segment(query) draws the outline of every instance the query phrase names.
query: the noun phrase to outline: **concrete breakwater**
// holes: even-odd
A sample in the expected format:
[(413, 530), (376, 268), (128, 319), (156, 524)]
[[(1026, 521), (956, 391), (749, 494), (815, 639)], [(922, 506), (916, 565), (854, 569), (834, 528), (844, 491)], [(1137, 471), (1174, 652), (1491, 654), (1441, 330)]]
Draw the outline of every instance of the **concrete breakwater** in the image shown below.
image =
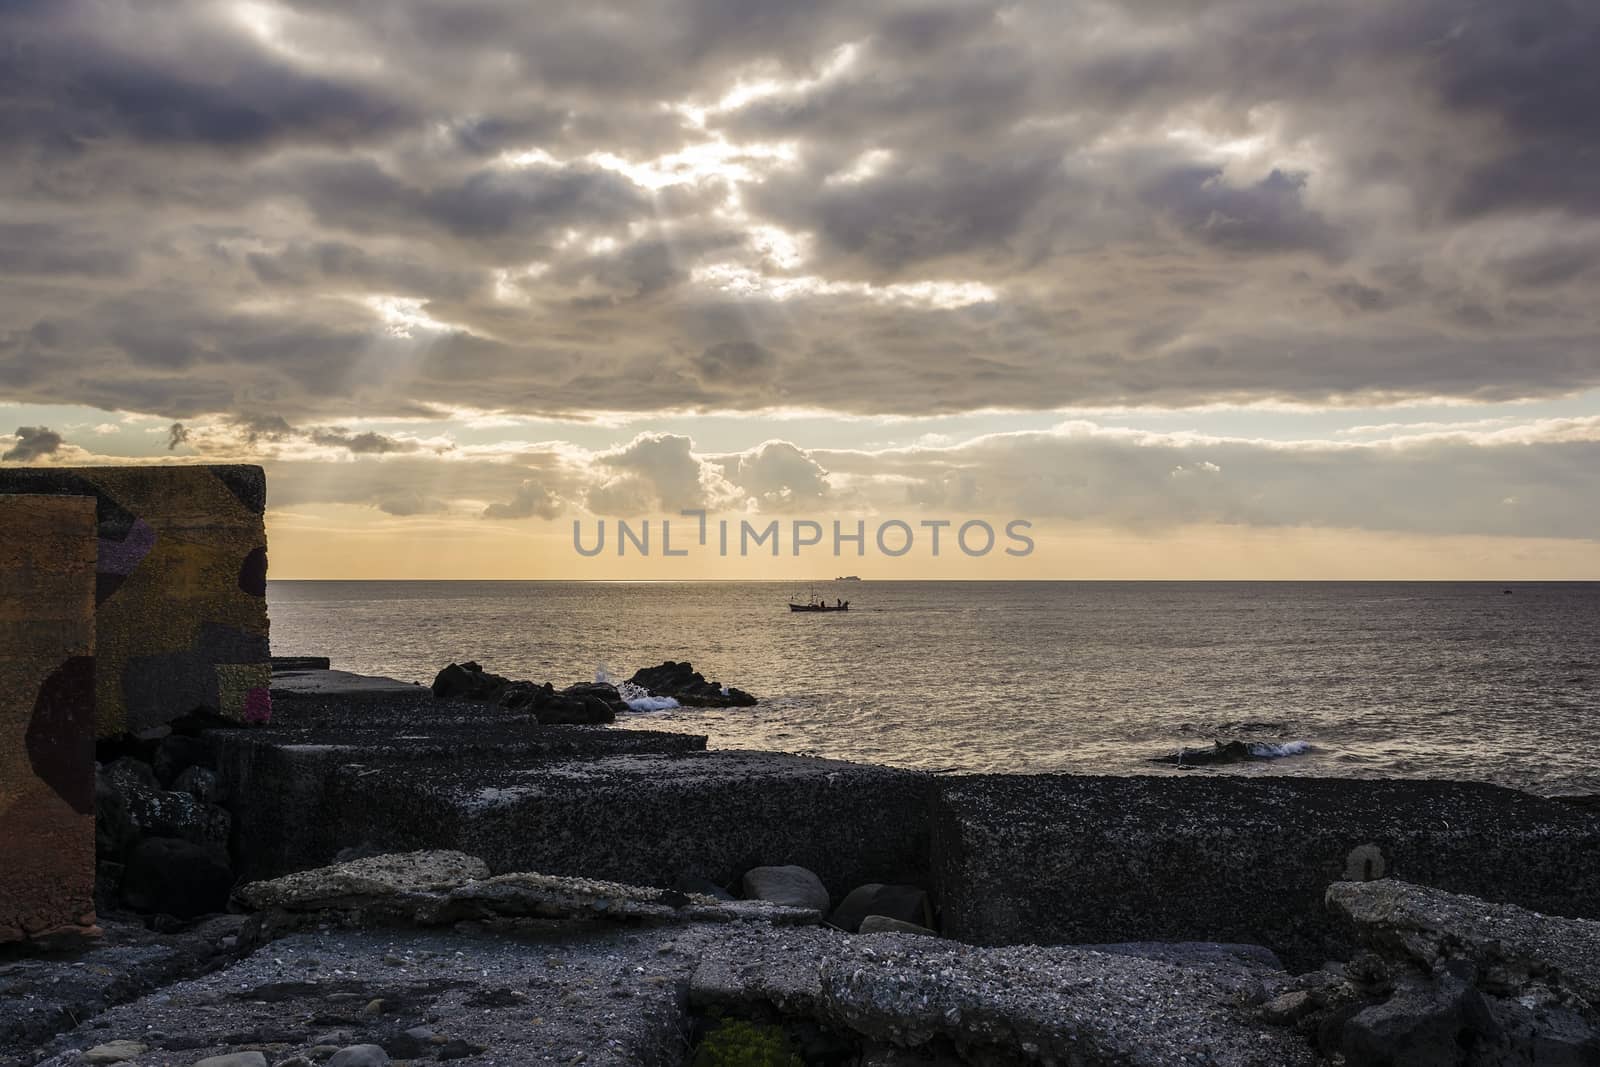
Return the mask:
[[(111, 1036), (142, 1048), (121, 1062), (187, 1066), (210, 1055), (256, 1054), (300, 1067), (343, 1050), (351, 1055), (516, 1063), (589, 1049), (587, 1063), (685, 1063), (731, 1019), (738, 1040), (790, 1043), (803, 1063), (1217, 1063), (1418, 1062), (1463, 1040), (1494, 1051), (1459, 1063), (1508, 1064), (1532, 1047), (1575, 1064), (1600, 1055), (1600, 1021), (1586, 998), (1599, 978), (1586, 947), (1599, 940), (1600, 816), (1585, 806), (1466, 783), (1292, 779), (941, 775), (770, 752), (708, 751), (702, 736), (541, 722), (533, 712), (437, 698), (420, 686), (344, 674), (308, 661), (279, 665), (272, 725), (183, 727), (103, 766), (95, 803), (103, 832), (121, 811), (134, 825), (100, 861), (106, 946), (64, 965), (0, 963), (0, 1064), (113, 1062), (88, 1046)], [(1470, 975), (1455, 961), (1464, 931), (1477, 938)], [(1511, 919), (1525, 945), (1502, 950), (1492, 936)], [(1403, 931), (1390, 928), (1395, 899), (1408, 902)], [(781, 883), (791, 876), (810, 890), (790, 898)], [(527, 1010), (556, 1025), (530, 1032)], [(1565, 933), (1535, 945), (1541, 924)], [(133, 919), (161, 933), (126, 932)]]
[(666, 887), (688, 879), (731, 887), (749, 867), (794, 863), (816, 871), (836, 901), (862, 882), (913, 883), (929, 889), (946, 935), (981, 944), (1227, 939), (1260, 943), (1308, 965), (1328, 957), (1342, 933), (1317, 903), (1330, 882), (1395, 877), (1559, 915), (1600, 918), (1600, 816), (1577, 805), (1476, 783), (1210, 776), (1193, 778), (940, 775), (775, 753), (705, 750), (705, 738), (656, 731), (549, 726), (492, 708), (434, 700), (415, 686), (373, 690), (371, 682), (324, 681), (314, 672), (278, 689), (279, 721), (270, 727), (210, 731), (206, 736), (232, 797), (235, 854), (241, 875), (264, 878), (332, 861), (341, 852), (457, 848), (483, 858), (495, 872), (534, 870)]

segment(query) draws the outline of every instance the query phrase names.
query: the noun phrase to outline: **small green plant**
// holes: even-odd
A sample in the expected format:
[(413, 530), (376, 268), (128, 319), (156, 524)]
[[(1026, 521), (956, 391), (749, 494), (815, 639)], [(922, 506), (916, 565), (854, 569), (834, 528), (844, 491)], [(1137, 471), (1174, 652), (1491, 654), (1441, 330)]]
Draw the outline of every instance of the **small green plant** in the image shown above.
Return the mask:
[(793, 1050), (787, 1036), (780, 1026), (729, 1018), (718, 1024), (701, 1042), (691, 1062), (691, 1067), (804, 1067), (802, 1060)]

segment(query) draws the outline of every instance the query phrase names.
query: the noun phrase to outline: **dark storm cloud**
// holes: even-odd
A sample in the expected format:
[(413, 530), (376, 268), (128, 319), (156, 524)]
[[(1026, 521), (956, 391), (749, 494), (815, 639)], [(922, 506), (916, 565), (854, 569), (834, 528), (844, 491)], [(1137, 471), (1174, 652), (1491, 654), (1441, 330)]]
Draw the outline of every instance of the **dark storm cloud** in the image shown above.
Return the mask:
[[(0, 374), (4, 399), (156, 412), (169, 419), (273, 413), (301, 427), (459, 407), (577, 416), (610, 410), (816, 408), (870, 415), (1105, 404), (1173, 406), (1272, 399), (1351, 404), (1422, 396), (1512, 400), (1600, 386), (1600, 312), (1589, 299), (1600, 242), (1598, 8), (1591, 3), (1356, 0), (973, 4), (912, 0), (798, 5), (784, 0), (665, 0), (529, 7), (506, 0), (122, 5), (67, 1), (0, 6), (0, 130), (9, 149), (0, 167)], [(612, 494), (657, 493), (643, 472), (617, 470)]]
[(158, 5), (108, 5), (61, 0), (46, 4), (14, 4), (0, 10), (0, 33), (10, 44), (6, 74), (0, 76), (0, 126), (12, 144), (33, 142), (55, 150), (85, 151), (108, 142), (129, 141), (170, 148), (261, 149), (283, 142), (346, 144), (390, 134), (418, 120), (415, 112), (377, 87), (342, 78), (307, 74), (291, 61), (271, 55), (252, 43), (222, 15), (223, 7), (176, 0)]
[(7, 461), (30, 462), (57, 452), (64, 442), (61, 435), (43, 426), (34, 427), (24, 426), (17, 429), (15, 433), (16, 443), (0, 455), (0, 460)]

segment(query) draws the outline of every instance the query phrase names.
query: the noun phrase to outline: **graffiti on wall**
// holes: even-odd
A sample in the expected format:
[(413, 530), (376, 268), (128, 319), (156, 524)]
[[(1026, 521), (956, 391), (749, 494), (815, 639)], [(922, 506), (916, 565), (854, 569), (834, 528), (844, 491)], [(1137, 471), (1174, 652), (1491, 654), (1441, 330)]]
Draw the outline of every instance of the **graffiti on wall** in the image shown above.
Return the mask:
[(265, 476), (260, 466), (169, 466), (0, 469), (0, 493), (93, 496), (97, 522), (95, 705), (98, 737), (138, 733), (202, 709), (239, 721), (264, 721), (270, 717), (270, 660), (266, 603)]
[(93, 929), (94, 866), (94, 601), (97, 534), (94, 502), (84, 497), (0, 496), (0, 943)]

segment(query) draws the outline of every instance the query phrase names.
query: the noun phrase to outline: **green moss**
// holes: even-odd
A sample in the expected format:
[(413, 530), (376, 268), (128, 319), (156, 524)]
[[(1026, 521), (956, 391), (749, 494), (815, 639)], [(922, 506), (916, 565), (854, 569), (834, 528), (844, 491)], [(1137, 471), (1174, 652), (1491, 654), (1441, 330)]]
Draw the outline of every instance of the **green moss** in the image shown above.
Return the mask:
[(803, 1061), (793, 1050), (787, 1036), (780, 1026), (730, 1019), (722, 1022), (706, 1036), (697, 1049), (690, 1067), (803, 1067)]

